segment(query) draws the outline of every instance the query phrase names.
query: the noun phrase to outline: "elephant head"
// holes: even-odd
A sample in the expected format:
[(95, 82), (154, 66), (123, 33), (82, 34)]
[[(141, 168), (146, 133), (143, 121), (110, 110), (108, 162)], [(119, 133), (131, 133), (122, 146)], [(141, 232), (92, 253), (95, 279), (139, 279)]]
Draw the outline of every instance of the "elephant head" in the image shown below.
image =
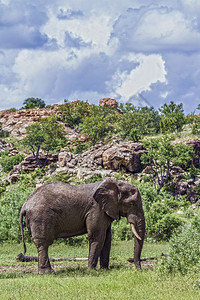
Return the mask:
[(133, 185), (120, 180), (110, 178), (105, 180), (99, 185), (94, 194), (94, 198), (99, 204), (106, 214), (114, 220), (118, 219), (121, 217), (126, 217), (131, 226), (131, 228), (135, 236), (134, 258), (134, 262), (136, 267), (140, 267), (140, 257), (143, 245), (144, 238), (145, 234), (145, 221), (141, 197), (137, 187)]

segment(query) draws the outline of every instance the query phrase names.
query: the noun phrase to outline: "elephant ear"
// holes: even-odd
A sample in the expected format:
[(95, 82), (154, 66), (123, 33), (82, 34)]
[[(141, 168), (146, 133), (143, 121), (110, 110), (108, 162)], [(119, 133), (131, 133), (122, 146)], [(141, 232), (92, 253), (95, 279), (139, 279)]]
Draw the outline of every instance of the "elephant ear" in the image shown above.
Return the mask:
[(119, 207), (118, 203), (119, 191), (115, 180), (110, 178), (105, 180), (99, 185), (93, 196), (94, 198), (107, 215), (111, 217), (113, 219), (119, 219)]

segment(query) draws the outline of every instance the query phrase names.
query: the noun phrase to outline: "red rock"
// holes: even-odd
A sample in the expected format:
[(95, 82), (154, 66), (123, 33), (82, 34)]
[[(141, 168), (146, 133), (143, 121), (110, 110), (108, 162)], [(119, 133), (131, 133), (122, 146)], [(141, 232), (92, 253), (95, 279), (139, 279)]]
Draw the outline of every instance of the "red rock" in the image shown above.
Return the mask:
[(117, 100), (109, 98), (101, 98), (99, 102), (99, 106), (103, 106), (102, 107), (106, 105), (107, 106), (113, 108), (117, 108), (118, 105)]

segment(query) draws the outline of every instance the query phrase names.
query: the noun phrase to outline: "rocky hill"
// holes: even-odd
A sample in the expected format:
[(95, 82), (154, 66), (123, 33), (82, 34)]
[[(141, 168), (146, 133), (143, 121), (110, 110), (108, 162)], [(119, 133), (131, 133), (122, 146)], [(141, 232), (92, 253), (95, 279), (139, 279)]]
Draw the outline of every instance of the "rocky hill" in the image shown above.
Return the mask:
[[(70, 149), (70, 145), (75, 141), (78, 143), (87, 142), (87, 137), (81, 134), (69, 125), (65, 124), (65, 133), (68, 138), (68, 144), (57, 153), (46, 158), (45, 154), (41, 152), (39, 158), (42, 165), (50, 165), (54, 163), (54, 169), (49, 174), (50, 177), (63, 171), (71, 176), (77, 176), (77, 178), (89, 178), (93, 176), (98, 176), (102, 178), (109, 176), (115, 176), (121, 169), (128, 177), (132, 174), (138, 174), (143, 171), (148, 174), (148, 167), (144, 170), (140, 159), (141, 155), (147, 151), (140, 142), (135, 143), (130, 141), (128, 142), (116, 136), (108, 140), (103, 143), (101, 142), (78, 154), (73, 153)], [(14, 137), (20, 139), (24, 137), (26, 132), (26, 127), (42, 118), (48, 117), (52, 114), (59, 114), (58, 109), (59, 105), (54, 105), (48, 108), (34, 109), (25, 109), (17, 111), (10, 111), (8, 110), (0, 112), (0, 119), (3, 131), (8, 132), (11, 139)], [(200, 183), (198, 176), (187, 182), (182, 175), (181, 168), (174, 170), (176, 193), (186, 195), (191, 202), (196, 202), (195, 194), (191, 191)], [(15, 166), (8, 176), (8, 180), (12, 183), (17, 181), (22, 170), (26, 172), (30, 172), (38, 168), (38, 164), (33, 156), (24, 151), (26, 157), (21, 163)], [(192, 163), (199, 165), (200, 143), (200, 139), (191, 139), (189, 140), (181, 140), (174, 142), (185, 143), (193, 147), (194, 153), (198, 156)], [(7, 150), (9, 156), (13, 156), (19, 153), (12, 143), (6, 142), (0, 139), (0, 152)], [(117, 109), (117, 103), (115, 99), (103, 98), (98, 105), (102, 106), (106, 105)]]
[(2, 124), (2, 130), (9, 133), (11, 138), (12, 137), (21, 137), (25, 134), (26, 130), (26, 127), (42, 118), (50, 116), (52, 114), (57, 114), (57, 111), (58, 105), (54, 105), (49, 108), (33, 109), (26, 109), (14, 111), (4, 110), (5, 111), (0, 111), (0, 120)]

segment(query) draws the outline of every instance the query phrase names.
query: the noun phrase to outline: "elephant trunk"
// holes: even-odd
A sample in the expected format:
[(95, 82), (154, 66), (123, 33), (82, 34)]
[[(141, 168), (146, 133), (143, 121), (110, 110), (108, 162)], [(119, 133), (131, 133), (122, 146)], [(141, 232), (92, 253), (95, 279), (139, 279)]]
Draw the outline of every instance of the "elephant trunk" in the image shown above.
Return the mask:
[(135, 265), (137, 268), (141, 268), (140, 259), (142, 249), (144, 240), (145, 232), (145, 221), (144, 217), (140, 218), (137, 218), (134, 223), (136, 224), (131, 223), (131, 227), (133, 232), (135, 236), (134, 257), (134, 261)]

